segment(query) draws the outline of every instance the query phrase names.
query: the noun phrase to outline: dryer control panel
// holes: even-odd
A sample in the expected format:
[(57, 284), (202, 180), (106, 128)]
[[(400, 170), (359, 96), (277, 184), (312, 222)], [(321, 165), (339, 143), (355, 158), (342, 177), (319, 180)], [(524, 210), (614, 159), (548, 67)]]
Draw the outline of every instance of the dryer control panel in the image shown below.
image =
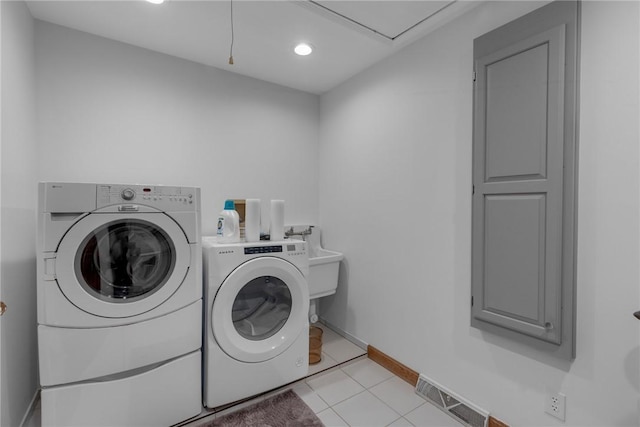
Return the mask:
[(109, 206), (124, 204), (137, 205), (144, 205), (152, 207), (162, 211), (191, 211), (196, 209), (197, 204), (197, 192), (195, 188), (189, 187), (155, 186), (135, 185), (97, 185), (97, 199), (96, 201), (98, 209)]

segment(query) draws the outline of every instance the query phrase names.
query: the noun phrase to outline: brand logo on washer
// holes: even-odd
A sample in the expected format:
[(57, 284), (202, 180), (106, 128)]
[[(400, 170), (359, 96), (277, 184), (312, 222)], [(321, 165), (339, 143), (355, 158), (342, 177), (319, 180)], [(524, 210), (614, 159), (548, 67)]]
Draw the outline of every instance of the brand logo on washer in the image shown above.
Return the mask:
[(222, 250), (217, 253), (219, 254), (232, 254), (236, 252), (232, 249), (228, 249), (230, 250)]

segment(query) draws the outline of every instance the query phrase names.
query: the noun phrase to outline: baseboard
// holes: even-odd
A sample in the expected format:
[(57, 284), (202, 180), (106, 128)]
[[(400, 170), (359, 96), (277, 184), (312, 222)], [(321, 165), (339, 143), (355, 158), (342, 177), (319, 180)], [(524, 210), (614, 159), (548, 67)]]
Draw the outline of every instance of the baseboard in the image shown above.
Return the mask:
[(19, 425), (21, 427), (26, 426), (30, 419), (33, 415), (39, 403), (40, 399), (40, 387), (35, 392), (25, 413)]
[(489, 416), (489, 419), (487, 427), (509, 427), (508, 424), (505, 423), (491, 416)]
[[(419, 373), (410, 368), (372, 346), (370, 344), (367, 348), (368, 358), (377, 363), (414, 387), (416, 386), (419, 377)], [(487, 427), (509, 427), (507, 424), (489, 415), (487, 423)]]
[(410, 384), (414, 387), (417, 383), (419, 375), (417, 372), (387, 355), (369, 344), (367, 349), (368, 357), (372, 360), (388, 370), (394, 373), (394, 374)]

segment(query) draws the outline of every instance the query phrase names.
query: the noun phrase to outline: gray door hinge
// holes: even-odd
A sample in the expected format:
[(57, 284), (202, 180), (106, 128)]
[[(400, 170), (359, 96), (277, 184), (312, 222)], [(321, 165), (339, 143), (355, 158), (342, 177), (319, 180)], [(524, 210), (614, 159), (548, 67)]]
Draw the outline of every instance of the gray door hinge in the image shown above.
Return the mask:
[(475, 71), (473, 71), (472, 75), (474, 83), (476, 80), (476, 78), (477, 76)]
[(471, 296), (471, 304), (472, 308), (474, 304), (474, 298), (475, 297)]

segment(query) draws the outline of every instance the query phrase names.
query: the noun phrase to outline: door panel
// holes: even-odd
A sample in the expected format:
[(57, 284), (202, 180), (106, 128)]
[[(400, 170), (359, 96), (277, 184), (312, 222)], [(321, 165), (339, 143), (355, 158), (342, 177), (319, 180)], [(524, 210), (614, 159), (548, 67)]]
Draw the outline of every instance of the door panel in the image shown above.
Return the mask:
[[(572, 242), (573, 219), (572, 202), (574, 182), (574, 160), (575, 54), (577, 6), (574, 2), (557, 2), (540, 9), (475, 40), (474, 45), (475, 84), (474, 89), (474, 123), (472, 225), (472, 326), (493, 331), (504, 330), (535, 338), (573, 355), (573, 276), (566, 273), (574, 268)], [(562, 258), (570, 255), (565, 265)]]
[(526, 329), (527, 333), (539, 335), (544, 333), (545, 313), (545, 252), (546, 198), (544, 194), (528, 194), (526, 195), (511, 195), (487, 196), (485, 203), (485, 254), (484, 283), (491, 285), (485, 287), (483, 297), (484, 309), (478, 313), (478, 318), (485, 319), (506, 327), (522, 327), (524, 323), (529, 324)]
[[(562, 168), (547, 170), (547, 157), (553, 155), (552, 166), (562, 164), (562, 127), (556, 125), (558, 111), (563, 111), (562, 98), (553, 95), (563, 86), (558, 83), (564, 79), (563, 56), (564, 26), (559, 26), (476, 60), (478, 98), (484, 101), (478, 107), (480, 126), (484, 129), (483, 136), (476, 141), (478, 154), (486, 160), (476, 169), (485, 171), (475, 183), (477, 193), (474, 202), (474, 219), (481, 260), (477, 281), (482, 290), (476, 293), (478, 299), (473, 311), (475, 318), (541, 338), (559, 344), (559, 328), (545, 330), (544, 324), (559, 324), (561, 300), (546, 300), (547, 291), (559, 296), (554, 289), (560, 287), (559, 263), (547, 264), (547, 254), (552, 258), (561, 255), (555, 239), (547, 239), (547, 228), (560, 229), (562, 217), (554, 214), (562, 209)], [(525, 181), (537, 180), (533, 187)], [(499, 186), (493, 185), (498, 180)]]
[(527, 179), (538, 179), (546, 177), (547, 93), (548, 45), (542, 44), (520, 53), (498, 59), (493, 63), (486, 65), (486, 130), (487, 152), (486, 181), (511, 178)]

